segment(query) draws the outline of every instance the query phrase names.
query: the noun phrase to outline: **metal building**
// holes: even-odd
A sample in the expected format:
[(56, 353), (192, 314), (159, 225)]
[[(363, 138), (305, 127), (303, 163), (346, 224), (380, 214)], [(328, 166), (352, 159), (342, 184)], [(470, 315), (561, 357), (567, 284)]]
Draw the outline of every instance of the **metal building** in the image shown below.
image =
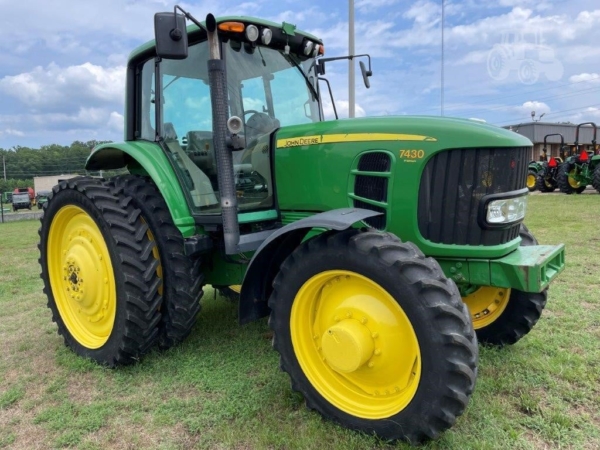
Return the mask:
[(34, 190), (36, 194), (42, 191), (51, 191), (54, 186), (61, 180), (67, 180), (78, 176), (80, 175), (74, 174), (65, 174), (61, 175), (57, 175), (38, 177), (34, 177)]
[[(565, 144), (572, 146), (575, 140), (576, 124), (565, 123), (527, 122), (525, 123), (510, 125), (503, 127), (520, 134), (530, 139), (534, 144), (531, 156), (531, 160), (538, 160), (542, 152), (544, 137), (549, 134), (558, 133), (563, 135)], [(593, 132), (593, 127), (587, 125), (580, 127), (579, 138), (579, 143), (588, 146), (592, 144)], [(553, 136), (548, 138), (547, 152), (548, 156), (559, 156), (560, 146), (560, 136)]]

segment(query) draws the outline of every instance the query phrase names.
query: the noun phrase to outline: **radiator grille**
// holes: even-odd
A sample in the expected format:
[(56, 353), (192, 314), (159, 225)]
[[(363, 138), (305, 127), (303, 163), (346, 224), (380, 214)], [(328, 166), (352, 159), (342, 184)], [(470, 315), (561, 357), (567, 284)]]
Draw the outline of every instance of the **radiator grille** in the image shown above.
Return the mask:
[(358, 163), (354, 184), (354, 196), (353, 203), (354, 207), (366, 209), (381, 213), (381, 215), (363, 220), (371, 227), (382, 230), (386, 228), (387, 209), (381, 206), (371, 204), (365, 200), (370, 200), (386, 204), (388, 199), (388, 193), (389, 175), (376, 176), (363, 174), (359, 172), (378, 172), (384, 174), (390, 172), (391, 166), (391, 158), (389, 154), (382, 152), (371, 152), (361, 156)]
[(420, 232), (426, 238), (435, 243), (466, 245), (499, 245), (515, 239), (519, 234), (519, 224), (502, 229), (482, 229), (477, 222), (480, 201), (485, 195), (512, 191), (524, 188), (526, 184), (527, 164), (530, 147), (519, 147), (515, 148), (497, 148), (453, 149), (436, 154), (427, 164), (422, 175), (419, 192), (418, 221)]
[(387, 172), (390, 170), (391, 160), (390, 156), (388, 154), (380, 152), (372, 152), (374, 153), (369, 153), (362, 156), (359, 161), (358, 168), (359, 171), (370, 172)]

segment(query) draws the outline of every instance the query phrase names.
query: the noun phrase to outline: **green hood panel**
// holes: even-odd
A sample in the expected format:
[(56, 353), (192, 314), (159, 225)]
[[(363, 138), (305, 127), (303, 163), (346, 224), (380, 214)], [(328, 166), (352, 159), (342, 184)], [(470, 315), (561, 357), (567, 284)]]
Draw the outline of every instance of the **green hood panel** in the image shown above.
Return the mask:
[(353, 206), (353, 188), (360, 156), (369, 151), (384, 152), (390, 156), (392, 166), (388, 174), (372, 174), (387, 177), (389, 195), (386, 203), (370, 203), (387, 211), (388, 218), (386, 230), (398, 235), (402, 240), (415, 242), (426, 254), (434, 256), (462, 256), (494, 258), (503, 256), (518, 247), (519, 239), (497, 246), (481, 247), (435, 244), (423, 238), (420, 233), (417, 218), (418, 195), (422, 171), (429, 159), (438, 152), (453, 148), (528, 147), (532, 145), (528, 139), (509, 130), (470, 120), (441, 117), (415, 116), (400, 116), (350, 119), (292, 126), (279, 129), (275, 137), (275, 175), (279, 205), (281, 211), (322, 211)]

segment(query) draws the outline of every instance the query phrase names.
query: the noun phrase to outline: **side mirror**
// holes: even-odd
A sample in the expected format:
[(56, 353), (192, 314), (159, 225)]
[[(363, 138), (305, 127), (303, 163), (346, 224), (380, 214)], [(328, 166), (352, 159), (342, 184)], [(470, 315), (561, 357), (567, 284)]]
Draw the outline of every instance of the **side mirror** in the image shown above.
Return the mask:
[(372, 75), (372, 71), (371, 70), (367, 70), (365, 65), (363, 61), (360, 61), (359, 63), (364, 83), (366, 88), (370, 88), (370, 82), (368, 78)]
[(185, 15), (167, 12), (156, 13), (154, 19), (156, 48), (157, 56), (166, 59), (185, 59), (188, 55), (188, 41)]
[(325, 75), (325, 61), (318, 61), (318, 63), (316, 67), (316, 71), (317, 75)]

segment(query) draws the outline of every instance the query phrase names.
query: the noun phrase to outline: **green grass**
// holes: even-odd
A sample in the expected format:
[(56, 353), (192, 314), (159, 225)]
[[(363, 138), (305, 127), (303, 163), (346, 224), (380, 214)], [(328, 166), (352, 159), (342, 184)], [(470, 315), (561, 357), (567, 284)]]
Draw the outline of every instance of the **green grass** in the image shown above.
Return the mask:
[[(164, 353), (153, 352), (135, 366), (110, 371), (75, 355), (65, 347), (50, 318), (38, 273), (37, 221), (0, 224), (0, 409), (0, 448), (22, 449), (68, 447), (86, 449), (131, 448), (186, 449), (190, 448), (245, 449), (324, 449), (407, 448), (404, 444), (390, 445), (371, 437), (344, 429), (305, 409), (302, 397), (291, 391), (288, 376), (278, 370), (278, 355), (272, 349), (266, 319), (240, 328), (236, 320), (236, 306), (217, 297), (209, 286), (205, 290), (204, 307), (192, 335), (181, 346)], [(600, 251), (600, 196), (531, 195), (527, 223), (541, 243), (566, 243), (568, 267), (551, 288), (547, 307), (535, 330), (514, 346), (502, 349), (481, 348), (478, 384), (466, 413), (437, 441), (424, 446), (430, 449), (487, 449), (600, 448), (600, 274), (597, 264)]]

